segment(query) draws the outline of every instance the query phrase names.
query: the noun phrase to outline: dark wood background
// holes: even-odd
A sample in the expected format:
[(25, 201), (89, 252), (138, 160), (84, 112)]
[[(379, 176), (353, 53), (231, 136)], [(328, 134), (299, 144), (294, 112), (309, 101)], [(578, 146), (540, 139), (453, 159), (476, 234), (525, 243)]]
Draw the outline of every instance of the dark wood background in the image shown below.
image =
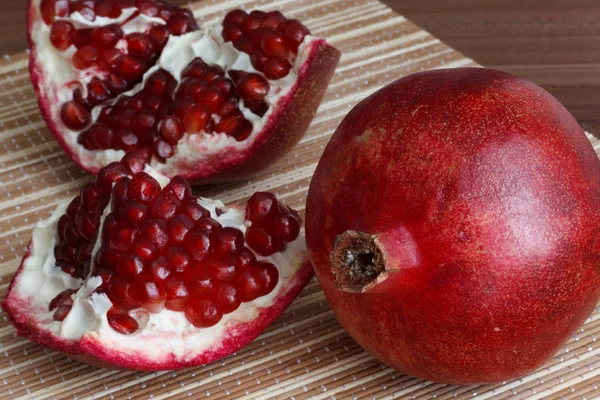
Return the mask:
[[(596, 134), (600, 133), (600, 111), (596, 105), (600, 100), (600, 1), (594, 0), (384, 0), (394, 9), (469, 57), (488, 67), (503, 70), (534, 81), (555, 95), (575, 116), (583, 126)], [(24, 15), (26, 0), (0, 0), (0, 54), (8, 54), (24, 50), (26, 46)], [(170, 2), (183, 4), (188, 1), (172, 0)]]

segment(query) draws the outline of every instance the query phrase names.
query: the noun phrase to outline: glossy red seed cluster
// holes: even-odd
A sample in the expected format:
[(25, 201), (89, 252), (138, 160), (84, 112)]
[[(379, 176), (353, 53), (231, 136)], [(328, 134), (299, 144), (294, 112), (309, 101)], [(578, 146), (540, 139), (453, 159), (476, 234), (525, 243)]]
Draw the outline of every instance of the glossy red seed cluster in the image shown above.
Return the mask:
[[(179, 8), (154, 0), (80, 0), (76, 1), (58, 0), (42, 0), (40, 7), (44, 21), (50, 26), (50, 40), (54, 47), (62, 52), (75, 45), (76, 49), (71, 59), (72, 66), (78, 70), (93, 69), (97, 77), (87, 84), (87, 97), (82, 99), (81, 90), (76, 89), (73, 100), (64, 104), (61, 111), (61, 118), (66, 126), (74, 130), (80, 130), (87, 126), (91, 119), (91, 108), (131, 88), (140, 81), (146, 71), (155, 63), (168, 39), (169, 35), (178, 35), (198, 29), (197, 25), (190, 10)], [(67, 20), (54, 20), (58, 17), (67, 17), (74, 12), (79, 12), (83, 17), (93, 21), (97, 16), (115, 18), (119, 17), (123, 9), (134, 7), (138, 9), (127, 21), (141, 14), (163, 19), (165, 24), (153, 24), (144, 32), (135, 32), (124, 35), (122, 27), (125, 23), (100, 26), (90, 29), (76, 29), (75, 25)]]
[(252, 222), (252, 225), (247, 229), (245, 237), (247, 243), (254, 251), (263, 256), (268, 256), (284, 249), (286, 244), (295, 240), (299, 235), (301, 222), (299, 214), (294, 210), (280, 203), (272, 193), (264, 192), (256, 192), (249, 200), (246, 206), (246, 219)]
[(233, 10), (227, 14), (223, 22), (222, 38), (227, 42), (232, 42), (235, 48), (250, 55), (251, 62), (255, 69), (262, 72), (269, 79), (276, 80), (285, 77), (289, 72), (296, 58), (299, 46), (306, 35), (310, 35), (308, 28), (298, 21), (286, 19), (280, 12), (276, 11), (266, 13), (258, 10), (253, 11), (248, 14), (242, 10)]
[(101, 194), (96, 189), (93, 182), (84, 186), (79, 196), (74, 198), (69, 205), (66, 212), (59, 220), (57, 225), (59, 240), (54, 249), (54, 253), (57, 265), (65, 272), (76, 278), (83, 278), (89, 269), (89, 262), (100, 221), (102, 211), (109, 201), (109, 194)]
[[(98, 291), (105, 292), (114, 304), (107, 316), (110, 325), (118, 332), (128, 334), (138, 329), (138, 323), (128, 314), (131, 310), (143, 308), (150, 312), (158, 312), (164, 309), (182, 312), (195, 327), (209, 327), (219, 322), (224, 314), (233, 312), (244, 302), (249, 302), (272, 291), (279, 280), (278, 270), (273, 264), (258, 260), (247, 245), (259, 254), (265, 254), (264, 249), (245, 242), (244, 235), (239, 229), (221, 226), (192, 194), (190, 186), (183, 178), (175, 177), (162, 189), (157, 181), (142, 170), (148, 156), (147, 152), (136, 151), (130, 153), (120, 162), (112, 163), (98, 173), (95, 183), (87, 185), (59, 221), (59, 233), (61, 240), (54, 253), (60, 253), (64, 243), (75, 250), (75, 256), (70, 256), (68, 261), (57, 259), (57, 265), (75, 277), (84, 278), (90, 273), (91, 252), (99, 227), (100, 216), (107, 205), (111, 211), (103, 221), (100, 246), (91, 269), (92, 276), (101, 276), (103, 282)], [(251, 230), (264, 230), (278, 244), (276, 251), (283, 250), (282, 243), (293, 241), (298, 237), (300, 220), (296, 212), (278, 202), (271, 193), (259, 193), (251, 198), (247, 206), (247, 216), (252, 222)], [(63, 320), (73, 305), (69, 293), (64, 292), (51, 302), (50, 309), (55, 311), (55, 320)], [(87, 209), (94, 217), (95, 224), (86, 225), (85, 235), (80, 239), (77, 222)], [(79, 254), (80, 247), (73, 247), (73, 237), (87, 250)], [(288, 217), (288, 224), (276, 223)], [(281, 230), (281, 225), (292, 229)]]
[(215, 132), (224, 133), (238, 140), (244, 140), (251, 134), (253, 126), (244, 116), (238, 106), (240, 99), (256, 114), (264, 115), (268, 107), (264, 99), (269, 90), (269, 83), (261, 75), (235, 71), (229, 74), (235, 81), (229, 78), (220, 67), (207, 65), (202, 59), (198, 58), (191, 62), (181, 74), (181, 80), (179, 84), (169, 72), (159, 69), (146, 79), (144, 88), (134, 96), (121, 96), (115, 104), (104, 108), (98, 118), (97, 122), (79, 135), (79, 143), (89, 150), (106, 149), (119, 149), (127, 151), (135, 149), (146, 148), (161, 162), (174, 154), (176, 145), (186, 132), (192, 135), (202, 132), (209, 133)]

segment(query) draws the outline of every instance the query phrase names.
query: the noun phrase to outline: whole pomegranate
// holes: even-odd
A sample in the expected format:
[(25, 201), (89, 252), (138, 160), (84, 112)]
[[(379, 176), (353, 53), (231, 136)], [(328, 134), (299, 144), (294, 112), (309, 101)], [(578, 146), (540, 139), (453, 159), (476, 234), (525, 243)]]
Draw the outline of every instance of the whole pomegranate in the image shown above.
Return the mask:
[(466, 384), (504, 381), (531, 372), (547, 361), (593, 311), (600, 293), (600, 162), (579, 125), (559, 102), (536, 85), (504, 73), (483, 69), (454, 69), (423, 72), (395, 81), (358, 104), (341, 123), (324, 152), (310, 186), (306, 215), (306, 230), (309, 253), (325, 293), (339, 321), (356, 341), (386, 364), (408, 374), (438, 382)]
[(252, 176), (281, 157), (295, 145), (307, 129), (324, 94), (341, 54), (323, 39), (315, 37), (300, 21), (287, 18), (279, 12), (231, 10), (221, 19), (199, 28), (191, 10), (174, 6), (160, 0), (30, 0), (28, 10), (28, 32), (30, 44), (30, 74), (42, 114), (51, 132), (69, 156), (85, 170), (95, 174), (103, 167), (134, 150), (145, 149), (148, 163), (158, 172), (170, 177), (177, 175), (196, 181), (227, 181)]

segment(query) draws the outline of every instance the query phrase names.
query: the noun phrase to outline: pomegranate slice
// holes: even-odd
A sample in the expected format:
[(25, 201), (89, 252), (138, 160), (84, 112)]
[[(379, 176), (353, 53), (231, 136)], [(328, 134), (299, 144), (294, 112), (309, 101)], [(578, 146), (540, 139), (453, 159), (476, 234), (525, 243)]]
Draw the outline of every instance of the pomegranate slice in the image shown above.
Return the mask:
[(189, 10), (171, 6), (156, 0), (87, 0), (83, 2), (60, 0), (32, 0), (29, 8), (30, 72), (42, 113), (52, 133), (67, 153), (86, 171), (94, 173), (131, 150), (148, 149), (148, 163), (158, 172), (170, 177), (178, 175), (192, 181), (213, 182), (246, 178), (280, 158), (297, 143), (310, 124), (340, 57), (340, 52), (322, 39), (312, 36), (306, 26), (277, 12), (233, 10), (222, 21), (200, 30)]
[[(298, 213), (281, 203), (270, 193), (255, 193), (244, 208), (225, 206), (222, 202), (193, 197), (189, 184), (181, 177), (168, 178), (140, 162), (145, 157), (142, 151), (128, 153), (123, 161), (111, 163), (101, 170), (94, 182), (87, 184), (75, 199), (60, 204), (50, 218), (37, 224), (26, 254), (11, 283), (2, 305), (20, 334), (46, 346), (72, 354), (88, 362), (122, 368), (145, 370), (176, 369), (210, 362), (232, 353), (251, 341), (286, 308), (312, 276)], [(253, 243), (249, 234), (252, 229), (259, 229), (271, 238), (268, 256), (261, 243)]]

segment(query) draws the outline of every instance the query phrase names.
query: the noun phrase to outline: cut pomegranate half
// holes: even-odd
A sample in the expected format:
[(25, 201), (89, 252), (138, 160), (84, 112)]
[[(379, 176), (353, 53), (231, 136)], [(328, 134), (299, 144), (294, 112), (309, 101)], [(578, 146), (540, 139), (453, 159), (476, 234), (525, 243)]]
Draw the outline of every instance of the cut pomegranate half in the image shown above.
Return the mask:
[(304, 25), (277, 12), (233, 10), (219, 23), (199, 29), (190, 10), (179, 8), (154, 0), (31, 0), (28, 15), (30, 50), (30, 73), (42, 113), (52, 133), (71, 158), (88, 172), (94, 173), (132, 150), (147, 149), (148, 161), (155, 170), (169, 177), (179, 175), (193, 181), (216, 182), (249, 177), (281, 157), (295, 145), (308, 128), (339, 60), (340, 52), (322, 39), (314, 37)]
[(49, 219), (37, 224), (26, 254), (10, 285), (7, 296), (2, 305), (20, 335), (93, 364), (141, 370), (175, 369), (208, 363), (234, 352), (254, 339), (286, 308), (312, 276), (312, 268), (308, 262), (304, 238), (300, 233), (300, 218), (297, 212), (279, 202), (271, 193), (255, 193), (244, 208), (227, 207), (219, 201), (193, 197), (188, 182), (181, 177), (167, 178), (141, 162), (143, 155), (138, 151), (128, 154), (122, 162), (113, 162), (100, 171), (95, 181), (85, 186), (75, 199), (60, 204)]

